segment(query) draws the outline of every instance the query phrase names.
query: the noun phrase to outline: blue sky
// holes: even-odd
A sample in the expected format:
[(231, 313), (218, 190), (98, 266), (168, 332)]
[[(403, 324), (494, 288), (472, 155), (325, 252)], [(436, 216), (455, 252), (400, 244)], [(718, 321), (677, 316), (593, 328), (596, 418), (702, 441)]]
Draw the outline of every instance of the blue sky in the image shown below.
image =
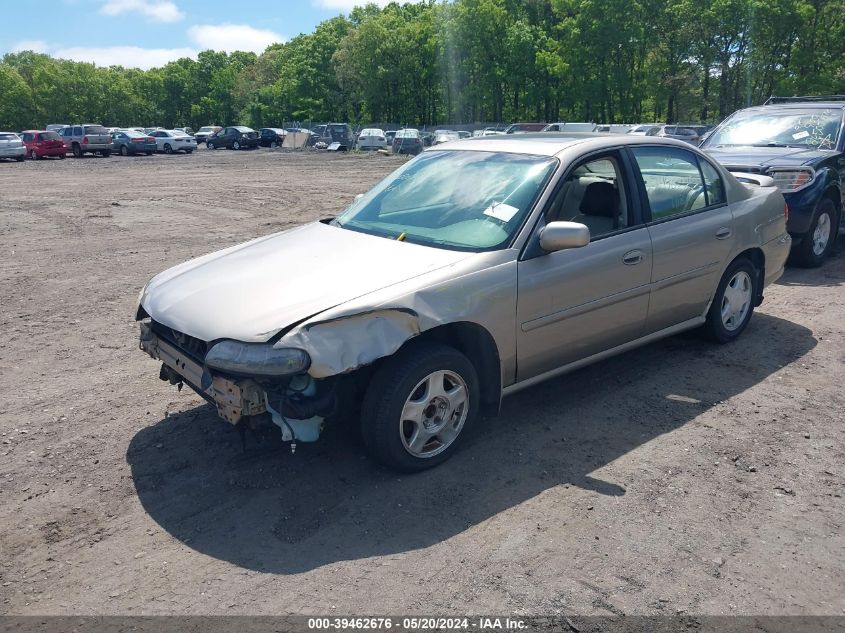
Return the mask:
[[(64, 58), (106, 65), (118, 64), (129, 67), (150, 68), (206, 49), (225, 50), (249, 50), (259, 53), (269, 44), (290, 39), (300, 33), (310, 32), (321, 21), (349, 11), (356, 5), (363, 4), (364, 0), (8, 0), (0, 0), (3, 24), (14, 27), (0, 29), (0, 54), (22, 50), (33, 50)], [(388, 0), (375, 0), (375, 4), (386, 5)]]

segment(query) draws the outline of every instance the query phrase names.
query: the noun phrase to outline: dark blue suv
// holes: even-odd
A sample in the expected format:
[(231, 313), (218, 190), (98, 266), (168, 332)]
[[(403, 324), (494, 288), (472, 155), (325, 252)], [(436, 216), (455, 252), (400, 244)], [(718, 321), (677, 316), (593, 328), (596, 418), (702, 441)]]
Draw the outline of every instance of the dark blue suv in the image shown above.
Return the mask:
[(789, 212), (787, 228), (793, 239), (792, 260), (801, 265), (813, 267), (822, 263), (836, 239), (843, 217), (842, 209), (845, 198), (845, 134), (842, 129), (845, 118), (845, 96), (772, 98), (763, 105), (740, 110), (725, 119), (701, 145), (702, 149), (731, 171), (763, 174), (772, 177), (787, 201)]

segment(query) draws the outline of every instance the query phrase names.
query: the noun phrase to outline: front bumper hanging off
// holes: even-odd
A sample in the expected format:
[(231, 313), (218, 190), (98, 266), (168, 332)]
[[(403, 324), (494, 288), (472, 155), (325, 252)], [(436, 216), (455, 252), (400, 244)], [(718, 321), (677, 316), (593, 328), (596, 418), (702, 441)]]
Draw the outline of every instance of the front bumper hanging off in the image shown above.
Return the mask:
[(236, 424), (245, 416), (256, 416), (267, 412), (265, 404), (264, 390), (251, 379), (232, 380), (220, 375), (212, 374), (201, 364), (174, 345), (155, 334), (149, 321), (141, 321), (140, 326), (140, 340), (139, 347), (151, 357), (163, 363), (161, 378), (169, 381), (173, 384), (186, 383), (205, 399), (216, 405), (219, 416), (232, 424)]

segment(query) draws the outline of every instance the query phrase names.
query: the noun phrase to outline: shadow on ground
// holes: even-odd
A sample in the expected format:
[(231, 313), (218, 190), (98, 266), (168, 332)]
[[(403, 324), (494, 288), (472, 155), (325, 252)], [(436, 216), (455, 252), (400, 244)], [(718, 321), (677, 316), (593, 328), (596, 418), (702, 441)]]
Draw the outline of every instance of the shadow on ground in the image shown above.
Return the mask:
[(151, 518), (170, 534), (201, 553), (250, 569), (283, 574), (307, 571), (332, 562), (398, 553), (432, 546), (560, 484), (569, 483), (605, 495), (625, 495), (619, 483), (590, 477), (592, 472), (657, 437), (681, 427), (717, 403), (746, 390), (810, 351), (817, 342), (807, 328), (759, 313), (739, 341), (725, 346), (709, 345), (693, 335), (678, 336), (549, 381), (505, 400), (500, 417), (479, 421), (459, 453), (441, 467), (419, 475), (397, 476), (366, 459), (353, 428), (330, 428), (316, 445), (299, 445), (295, 456), (277, 440), (249, 444), (244, 454), (237, 433), (217, 418), (214, 408), (203, 405), (169, 417), (137, 433), (126, 452), (139, 498)]

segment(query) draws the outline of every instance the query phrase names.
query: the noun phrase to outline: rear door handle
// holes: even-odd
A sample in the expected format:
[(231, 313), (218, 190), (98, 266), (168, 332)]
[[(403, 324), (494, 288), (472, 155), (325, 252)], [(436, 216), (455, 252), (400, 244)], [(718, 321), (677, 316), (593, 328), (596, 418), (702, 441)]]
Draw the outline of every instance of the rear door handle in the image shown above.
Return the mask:
[(726, 227), (720, 227), (717, 231), (715, 235), (717, 239), (722, 240), (727, 238), (731, 236), (732, 232), (730, 228)]
[(642, 251), (638, 250), (633, 250), (628, 252), (623, 256), (622, 260), (625, 265), (634, 265), (638, 264), (643, 261), (644, 256)]

